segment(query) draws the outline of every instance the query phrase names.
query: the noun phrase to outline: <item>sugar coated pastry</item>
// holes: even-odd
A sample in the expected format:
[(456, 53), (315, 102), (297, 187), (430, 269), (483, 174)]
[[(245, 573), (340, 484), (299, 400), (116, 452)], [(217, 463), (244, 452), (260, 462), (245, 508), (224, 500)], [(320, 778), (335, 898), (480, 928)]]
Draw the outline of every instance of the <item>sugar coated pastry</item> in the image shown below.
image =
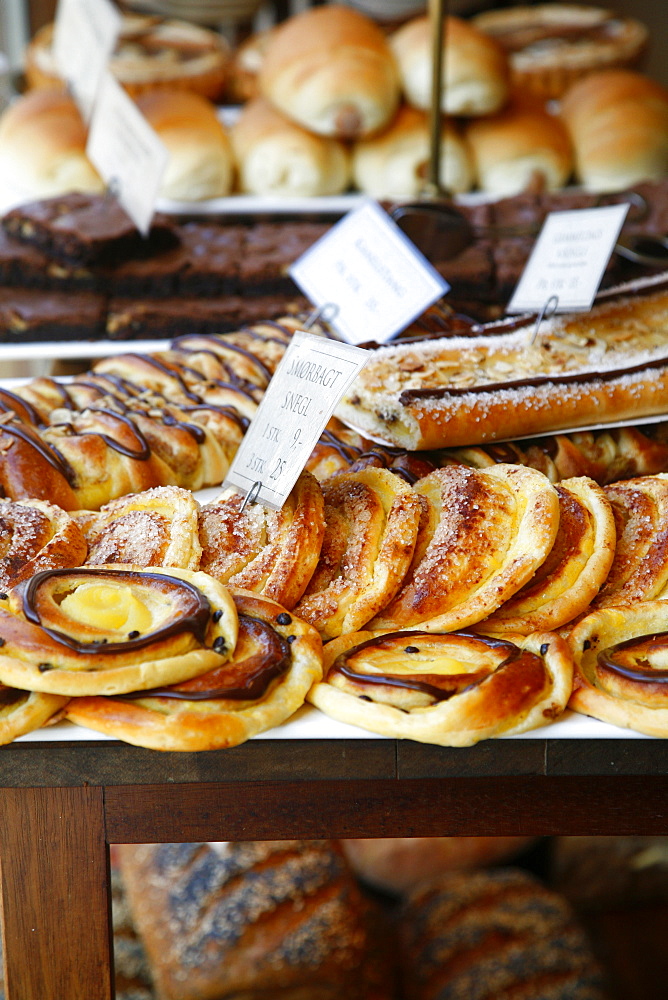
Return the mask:
[(0, 682), (23, 689), (63, 695), (110, 694), (148, 688), (190, 678), (230, 659), (236, 643), (238, 626), (236, 609), (227, 589), (205, 573), (183, 570), (124, 566), (63, 569), (41, 572), (4, 594), (0, 603), (0, 631), (3, 641), (0, 653)]
[(392, 738), (403, 738), (446, 746), (470, 746), (484, 739), (530, 730), (548, 723), (564, 711), (572, 688), (573, 660), (565, 640), (554, 633), (544, 632), (506, 640), (464, 632), (436, 633), (413, 630), (379, 635), (366, 631), (343, 635), (324, 646), (324, 679), (309, 692), (308, 700), (328, 716)]
[(6, 590), (40, 571), (81, 565), (87, 556), (87, 543), (83, 532), (70, 515), (59, 507), (44, 500), (21, 499), (16, 501), (0, 500), (0, 590)]
[(74, 698), (68, 703), (67, 716), (70, 720), (138, 745), (161, 750), (193, 751), (217, 749), (236, 745), (287, 720), (304, 703), (307, 691), (322, 675), (322, 643), (316, 631), (275, 602), (250, 592), (233, 590), (232, 594), (238, 614), (239, 630), (234, 652), (227, 661), (184, 682), (159, 686), (132, 696)]

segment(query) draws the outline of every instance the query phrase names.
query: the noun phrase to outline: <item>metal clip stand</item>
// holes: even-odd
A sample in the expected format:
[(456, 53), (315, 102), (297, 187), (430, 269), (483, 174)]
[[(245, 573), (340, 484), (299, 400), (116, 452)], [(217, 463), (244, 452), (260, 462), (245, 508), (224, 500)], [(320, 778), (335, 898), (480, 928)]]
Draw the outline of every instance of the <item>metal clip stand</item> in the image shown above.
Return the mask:
[(262, 488), (262, 481), (255, 481), (246, 495), (241, 506), (239, 513), (242, 514), (248, 505), (255, 502)]
[(552, 295), (547, 300), (543, 306), (538, 316), (529, 342), (529, 347), (534, 344), (538, 335), (541, 323), (546, 319), (550, 318), (556, 313), (559, 303), (559, 299), (557, 295)]
[(314, 309), (307, 318), (303, 325), (303, 329), (307, 331), (313, 327), (319, 320), (326, 324), (331, 323), (338, 313), (339, 307), (333, 303), (326, 303), (321, 306)]

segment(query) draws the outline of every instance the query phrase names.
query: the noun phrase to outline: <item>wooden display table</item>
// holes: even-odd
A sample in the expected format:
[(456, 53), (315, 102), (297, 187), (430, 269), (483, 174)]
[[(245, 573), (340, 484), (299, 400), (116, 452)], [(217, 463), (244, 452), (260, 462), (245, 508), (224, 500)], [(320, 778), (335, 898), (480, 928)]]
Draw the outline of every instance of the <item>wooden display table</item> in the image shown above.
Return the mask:
[(110, 741), (20, 742), (0, 749), (0, 856), (7, 1000), (114, 1000), (108, 850), (109, 844), (267, 839), (461, 835), (668, 834), (668, 742), (645, 739), (533, 739), (488, 741), (466, 749), (451, 749), (383, 739), (327, 740), (254, 740), (234, 749), (207, 753), (158, 753)]

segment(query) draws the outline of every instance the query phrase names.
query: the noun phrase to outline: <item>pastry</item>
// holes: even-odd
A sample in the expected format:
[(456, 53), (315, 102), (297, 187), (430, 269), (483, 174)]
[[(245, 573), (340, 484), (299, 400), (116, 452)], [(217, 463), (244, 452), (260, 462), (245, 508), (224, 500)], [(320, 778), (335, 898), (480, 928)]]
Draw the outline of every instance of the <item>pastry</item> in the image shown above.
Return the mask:
[(244, 498), (234, 490), (227, 491), (215, 500), (202, 506), (199, 513), (198, 526), (201, 553), (200, 568), (224, 583), (260, 594), (292, 610), (302, 595), (318, 562), (325, 530), (325, 511), (322, 491), (315, 477), (305, 470), (299, 477), (281, 509), (276, 512), (259, 504), (244, 504)]
[(528, 731), (554, 720), (564, 711), (572, 688), (573, 660), (566, 642), (555, 633), (541, 632), (506, 640), (464, 632), (447, 633), (415, 630), (381, 634), (365, 631), (343, 635), (328, 642), (324, 648), (324, 678), (311, 689), (307, 699), (328, 716), (384, 736), (446, 746), (469, 746), (486, 739)]
[(47, 501), (32, 499), (0, 500), (0, 590), (4, 591), (38, 572), (53, 569), (80, 566), (86, 558), (87, 544), (83, 533), (72, 517), (58, 506)]
[(387, 125), (398, 107), (400, 90), (398, 69), (385, 34), (370, 18), (342, 4), (329, 4), (306, 10), (289, 18), (276, 27), (267, 43), (258, 78), (259, 92), (284, 114), (305, 128), (320, 135), (351, 141), (372, 134)]
[(468, 445), (633, 418), (664, 412), (668, 374), (664, 335), (668, 318), (668, 295), (663, 274), (624, 288), (594, 305), (587, 314), (567, 313), (543, 321), (536, 332), (536, 321), (515, 320), (513, 332), (508, 332), (508, 321), (483, 327), (480, 336), (443, 339), (412, 345), (387, 346), (376, 351), (339, 404), (335, 415), (366, 435), (409, 450)]
[(241, 192), (265, 197), (314, 197), (340, 194), (348, 188), (350, 180), (350, 157), (347, 147), (338, 139), (309, 131), (277, 110), (264, 98), (258, 97), (245, 105), (230, 132), (238, 174), (238, 187)]
[(0, 745), (5, 745), (22, 736), (48, 725), (68, 701), (68, 697), (15, 689), (0, 683)]
[(666, 659), (668, 624), (668, 602), (647, 600), (632, 604), (604, 607), (584, 617), (569, 633), (568, 640), (575, 663), (574, 685), (568, 707), (578, 712), (617, 726), (652, 736), (664, 738), (668, 736), (668, 693), (666, 689)]
[(603, 489), (585, 477), (563, 480), (555, 486), (559, 501), (559, 527), (555, 543), (545, 559), (528, 582), (501, 605), (499, 609), (474, 628), (485, 633), (502, 634), (507, 632), (525, 634), (531, 631), (558, 629), (585, 611), (604, 585), (615, 555), (616, 535), (615, 521), (611, 505)]
[(166, 568), (174, 567), (190, 570), (199, 570), (201, 551), (197, 530), (199, 505), (190, 491), (174, 486), (165, 486), (122, 497), (103, 505), (98, 512), (77, 511), (71, 517), (80, 526), (88, 544), (88, 555), (78, 563), (89, 565), (133, 564), (144, 567), (155, 566)]
[(237, 613), (227, 589), (206, 574), (187, 570), (127, 567), (88, 567), (40, 572), (3, 595), (0, 604), (0, 631), (3, 641), (0, 653), (0, 682), (23, 689), (68, 696), (123, 693), (186, 680), (226, 662), (234, 652), (237, 636)]
[[(500, 44), (462, 18), (451, 16), (445, 20), (443, 34), (443, 84), (441, 94), (441, 109), (451, 116), (473, 116), (494, 114), (505, 104), (509, 93), (509, 71), (507, 57)], [(432, 29), (429, 15), (418, 15), (397, 29), (389, 39), (398, 64), (403, 91), (408, 103), (427, 111), (431, 106), (433, 52)]]
[(162, 750), (181, 751), (213, 750), (238, 745), (256, 734), (281, 724), (303, 705), (307, 691), (322, 675), (321, 641), (314, 629), (287, 612), (285, 608), (263, 596), (231, 590), (239, 619), (238, 636), (233, 653), (225, 661), (189, 680), (155, 686), (132, 695), (110, 697), (85, 697), (71, 699), (66, 709), (67, 719), (136, 745)]
[(410, 486), (389, 470), (369, 467), (353, 473), (342, 473), (322, 482), (326, 526), (319, 559), (302, 598), (295, 608), (295, 613), (313, 625), (325, 639), (360, 628), (390, 601), (401, 585), (413, 555), (421, 516), (421, 502)]
[(612, 67), (632, 67), (640, 63), (648, 48), (649, 33), (642, 21), (600, 7), (582, 4), (553, 2), (540, 4), (513, 6), (504, 9), (486, 10), (472, 18), (473, 24), (501, 44), (508, 54), (512, 83), (545, 99), (559, 99), (575, 81), (593, 72)]
[(418, 628), (432, 632), (462, 629), (482, 620), (494, 612), (528, 582), (551, 550), (558, 532), (560, 514), (557, 491), (541, 472), (519, 466), (500, 464), (483, 470), (474, 470), (461, 466), (448, 466), (434, 471), (417, 482), (412, 490), (423, 499), (427, 513), (418, 538), (412, 563), (399, 592), (366, 625), (371, 631), (388, 631)]
[(0, 488), (3, 496), (12, 500), (28, 497), (48, 499), (66, 511), (78, 509), (81, 505), (73, 485), (75, 478), (74, 470), (60, 452), (43, 440), (36, 427), (21, 422), (10, 413), (4, 413), (0, 423)]

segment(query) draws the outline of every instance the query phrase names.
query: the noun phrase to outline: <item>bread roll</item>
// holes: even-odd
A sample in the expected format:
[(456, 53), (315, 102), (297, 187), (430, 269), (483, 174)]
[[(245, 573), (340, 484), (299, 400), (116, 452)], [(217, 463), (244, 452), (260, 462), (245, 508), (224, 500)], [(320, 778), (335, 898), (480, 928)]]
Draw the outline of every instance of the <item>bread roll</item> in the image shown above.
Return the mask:
[[(508, 98), (509, 72), (507, 56), (499, 44), (461, 19), (453, 16), (447, 18), (443, 38), (444, 52), (443, 71), (442, 110), (451, 115), (486, 115), (498, 111)], [(404, 94), (411, 105), (427, 110), (431, 105), (432, 73), (432, 34), (429, 16), (419, 16), (406, 23), (391, 36), (391, 45), (397, 60)]]
[[(353, 179), (356, 187), (375, 198), (417, 196), (424, 189), (430, 155), (430, 131), (426, 112), (404, 104), (400, 109), (390, 126), (378, 135), (356, 142), (353, 151)], [(466, 192), (472, 187), (474, 174), (472, 159), (468, 145), (453, 122), (445, 121), (442, 126), (442, 135), (440, 157), (440, 185), (445, 190), (456, 194)]]
[(503, 196), (515, 195), (527, 189), (550, 190), (561, 188), (567, 183), (573, 168), (573, 154), (569, 135), (559, 118), (547, 112), (541, 104), (526, 97), (516, 96), (496, 115), (470, 120), (465, 130), (465, 136), (470, 148), (474, 163), (478, 186), (491, 194)]
[(184, 90), (158, 89), (147, 91), (136, 98), (137, 105), (169, 151), (169, 159), (159, 192), (161, 196), (177, 200), (194, 201), (224, 196), (230, 193), (233, 183), (233, 159), (232, 148), (228, 133), (218, 117), (214, 106), (208, 99)]
[(398, 105), (400, 92), (398, 70), (385, 34), (372, 20), (352, 9), (336, 3), (309, 9), (285, 21), (270, 37), (259, 77), (260, 92), (285, 114), (306, 128), (319, 134), (345, 139), (365, 137), (379, 130), (389, 122)]
[(244, 107), (238, 120), (231, 129), (231, 138), (238, 171), (238, 186), (243, 193), (266, 196), (318, 196), (339, 194), (347, 188), (350, 177), (350, 156), (344, 144), (338, 140), (309, 132), (277, 110), (264, 98), (258, 97)]
[(55, 196), (71, 191), (100, 192), (104, 190), (104, 182), (86, 155), (86, 128), (75, 102), (62, 90), (45, 88), (20, 97), (7, 108), (0, 118), (0, 173), (11, 186), (22, 192), (30, 199)]
[(586, 188), (595, 191), (620, 191), (643, 180), (656, 180), (668, 174), (668, 89), (636, 72), (621, 69), (604, 71), (587, 76), (570, 87), (562, 101), (561, 115), (570, 134), (574, 149), (576, 180)]

